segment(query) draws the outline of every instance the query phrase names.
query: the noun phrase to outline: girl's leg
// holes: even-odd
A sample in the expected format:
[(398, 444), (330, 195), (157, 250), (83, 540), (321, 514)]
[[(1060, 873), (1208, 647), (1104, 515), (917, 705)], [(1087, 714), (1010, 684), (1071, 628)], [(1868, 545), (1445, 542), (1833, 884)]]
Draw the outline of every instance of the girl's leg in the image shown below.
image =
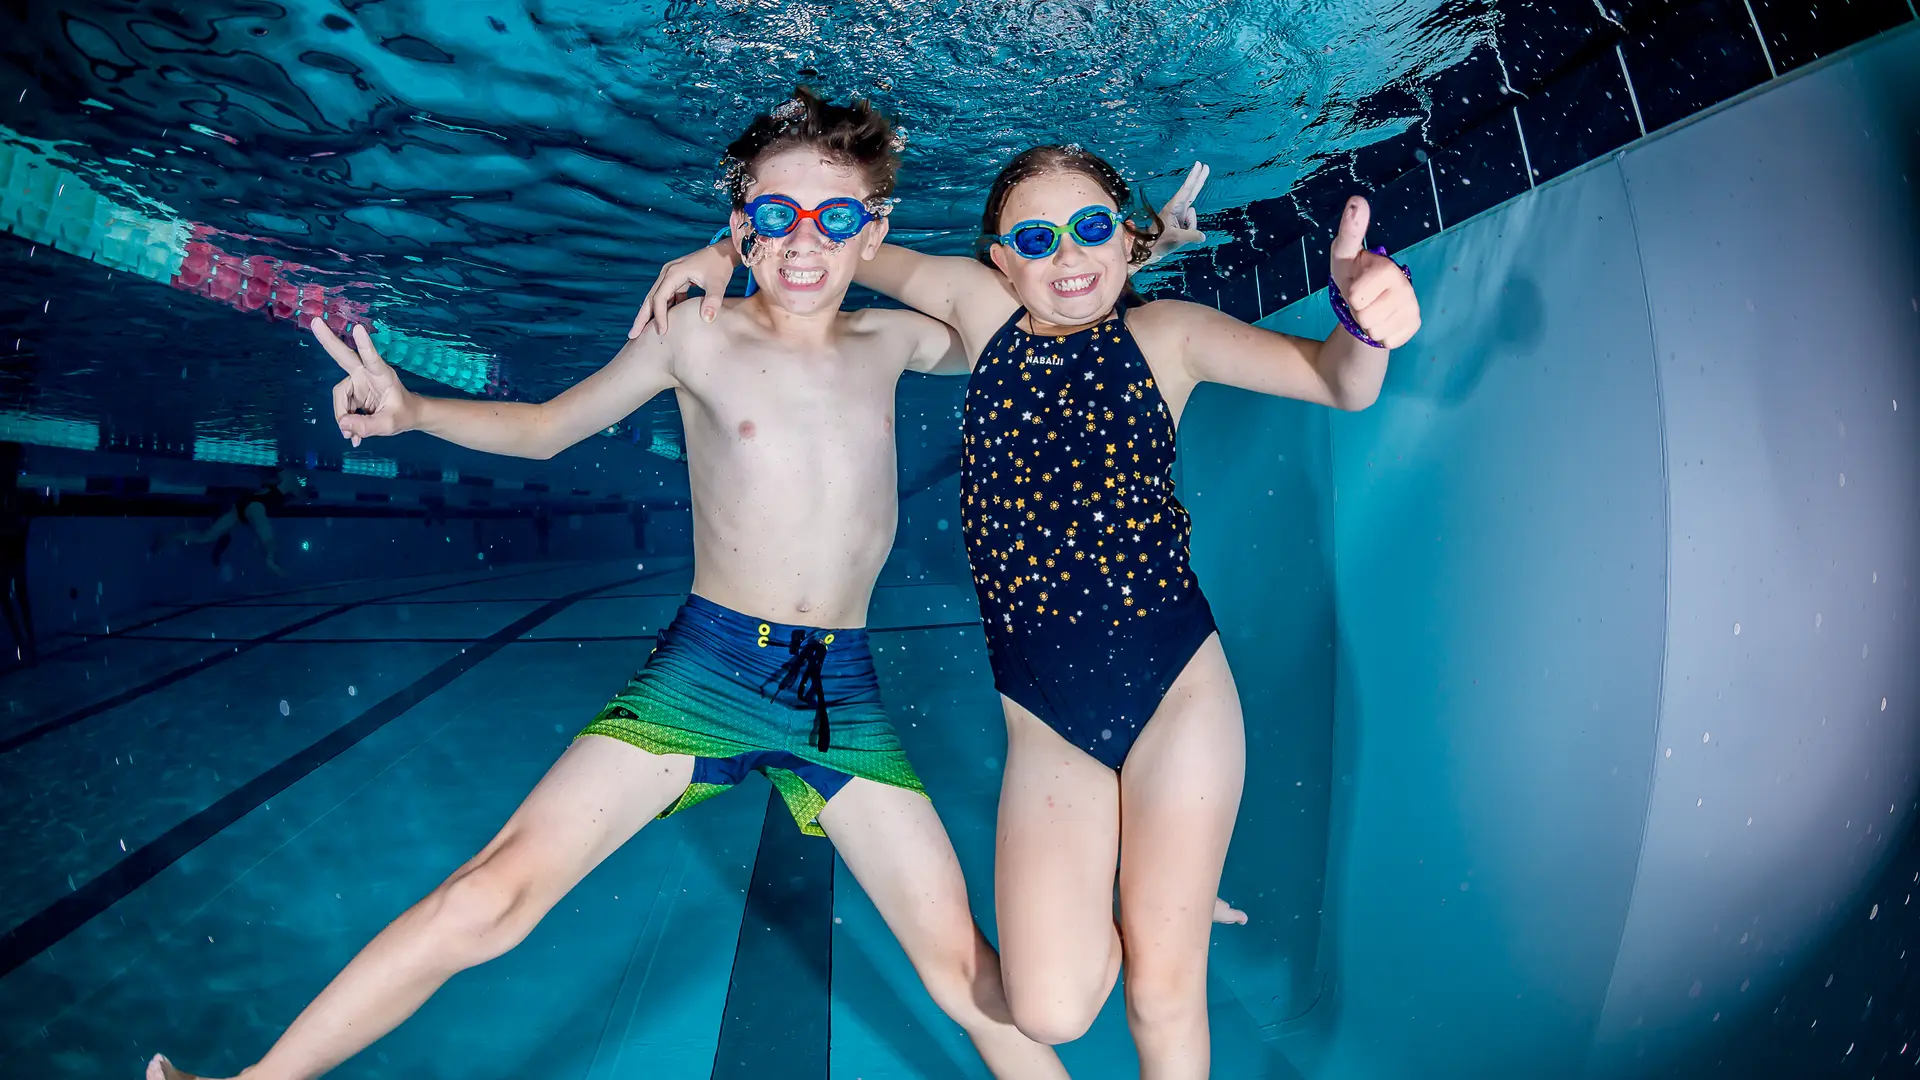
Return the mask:
[(1050, 1048), (1032, 1041), (1012, 1024), (997, 956), (973, 920), (960, 865), (947, 833), (930, 802), (919, 794), (856, 777), (830, 801), (819, 819), (835, 847), (899, 941), (936, 1004), (966, 1031), (992, 1074), (1000, 1080), (1065, 1080), (1067, 1074)]
[(1142, 1080), (1201, 1080), (1209, 1075), (1210, 1059), (1206, 984), (1210, 931), (1215, 915), (1216, 893), (1240, 802), (1245, 773), (1245, 736), (1237, 691), (1216, 634), (1202, 645), (1162, 702), (1125, 761), (1120, 780), (1123, 820), (1119, 877), (1121, 926), (1126, 945), (1126, 995), (1130, 1025), (1140, 1058)]
[(995, 891), (1004, 980), (1015, 1023), (1034, 1040), (1055, 1045), (1077, 1039), (1088, 1030), (1112, 991), (1121, 963), (1120, 939), (1113, 921), (1114, 884), (1121, 836), (1119, 779), (1114, 771), (1067, 742), (1026, 709), (1002, 697), (1008, 725), (1008, 750), (999, 808), (996, 851)]
[[(692, 757), (654, 755), (614, 739), (588, 735), (574, 742), (484, 849), (375, 937), (296, 1019), (261, 1062), (240, 1074), (247, 1080), (307, 1080), (332, 1069), (402, 1023), (454, 974), (499, 956), (519, 943), (551, 908), (591, 870), (682, 794), (692, 775)], [(148, 1065), (147, 1080), (195, 1080), (159, 1056)]]

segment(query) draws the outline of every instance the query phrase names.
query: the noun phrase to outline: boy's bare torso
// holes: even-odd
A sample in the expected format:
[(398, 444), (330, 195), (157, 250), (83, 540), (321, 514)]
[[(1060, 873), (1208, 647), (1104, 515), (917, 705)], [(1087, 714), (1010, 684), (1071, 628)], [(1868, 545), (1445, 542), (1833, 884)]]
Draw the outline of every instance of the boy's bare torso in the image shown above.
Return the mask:
[(896, 385), (919, 345), (938, 324), (914, 313), (892, 310), (841, 312), (826, 340), (801, 348), (776, 339), (747, 302), (729, 301), (711, 325), (695, 317), (695, 304), (678, 310), (668, 335), (674, 346), (672, 371), (685, 432), (692, 498), (696, 594), (739, 611), (776, 621), (827, 627), (863, 627), (875, 581), (891, 547), (898, 515), (894, 412)]

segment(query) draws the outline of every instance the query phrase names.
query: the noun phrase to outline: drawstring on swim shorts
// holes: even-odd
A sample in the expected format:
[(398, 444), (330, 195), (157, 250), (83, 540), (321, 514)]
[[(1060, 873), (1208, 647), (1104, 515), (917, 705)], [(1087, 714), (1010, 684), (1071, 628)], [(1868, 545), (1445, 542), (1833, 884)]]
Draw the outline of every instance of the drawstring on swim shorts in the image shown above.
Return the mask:
[(788, 646), (793, 657), (775, 674), (781, 679), (775, 695), (792, 687), (799, 704), (815, 708), (814, 744), (823, 753), (830, 749), (829, 722), (822, 680), (822, 667), (829, 648), (820, 640), (797, 629), (792, 631)]

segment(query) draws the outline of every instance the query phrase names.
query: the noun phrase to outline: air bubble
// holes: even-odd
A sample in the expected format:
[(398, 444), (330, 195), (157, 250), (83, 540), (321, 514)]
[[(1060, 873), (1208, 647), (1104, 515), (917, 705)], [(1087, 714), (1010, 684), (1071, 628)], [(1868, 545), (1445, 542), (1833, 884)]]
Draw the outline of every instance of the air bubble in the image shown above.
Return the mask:
[(279, 712), (283, 717), (290, 716), (290, 707), (289, 702), (283, 699), (279, 703)]
[(1733, 624), (1733, 634), (1736, 636), (1740, 635), (1742, 627), (1740, 623), (1737, 622)]

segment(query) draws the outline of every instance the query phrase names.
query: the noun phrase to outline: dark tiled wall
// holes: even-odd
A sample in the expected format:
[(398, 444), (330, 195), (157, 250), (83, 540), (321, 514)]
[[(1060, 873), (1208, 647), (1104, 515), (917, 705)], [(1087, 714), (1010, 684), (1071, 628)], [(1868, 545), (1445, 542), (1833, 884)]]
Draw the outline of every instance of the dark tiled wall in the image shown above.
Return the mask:
[(1347, 196), (1365, 193), (1373, 207), (1369, 241), (1398, 251), (1657, 130), (1825, 55), (1916, 18), (1915, 0), (1616, 0), (1604, 14), (1594, 4), (1533, 2), (1505, 5), (1496, 37), (1425, 83), (1430, 109), (1404, 89), (1390, 89), (1361, 107), (1378, 115), (1418, 117), (1406, 132), (1334, 159), (1284, 196), (1253, 203), (1245, 212), (1250, 228), (1229, 225), (1233, 241), (1177, 260), (1152, 291), (1209, 303), (1248, 322), (1269, 315), (1325, 286), (1328, 244)]

